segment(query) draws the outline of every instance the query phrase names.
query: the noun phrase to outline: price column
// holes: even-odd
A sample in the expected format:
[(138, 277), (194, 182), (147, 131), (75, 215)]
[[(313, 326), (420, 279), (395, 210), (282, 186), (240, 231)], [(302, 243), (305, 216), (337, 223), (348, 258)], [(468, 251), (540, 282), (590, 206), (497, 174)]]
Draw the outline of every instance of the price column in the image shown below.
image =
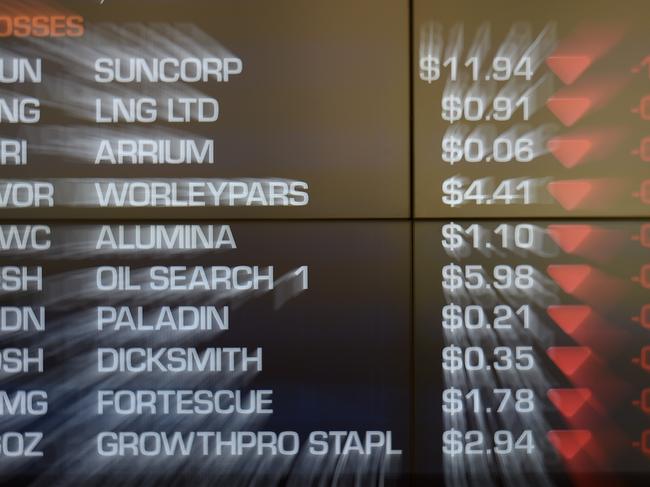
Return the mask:
[(536, 471), (535, 464), (540, 462), (539, 438), (541, 434), (537, 386), (541, 385), (536, 376), (539, 372), (538, 356), (530, 330), (536, 314), (531, 304), (532, 294), (538, 290), (537, 268), (509, 256), (509, 250), (523, 251), (541, 237), (533, 225), (521, 224), (517, 225), (503, 224), (487, 227), (480, 224), (444, 223), (440, 228), (441, 244), (445, 255), (441, 260), (440, 280), (444, 303), (440, 308), (443, 343), (441, 358), (443, 377), (442, 406), (443, 422), (442, 443), (443, 465), (448, 481), (459, 482), (466, 472), (472, 472), (472, 479), (489, 478), (494, 472), (506, 477), (510, 471)]

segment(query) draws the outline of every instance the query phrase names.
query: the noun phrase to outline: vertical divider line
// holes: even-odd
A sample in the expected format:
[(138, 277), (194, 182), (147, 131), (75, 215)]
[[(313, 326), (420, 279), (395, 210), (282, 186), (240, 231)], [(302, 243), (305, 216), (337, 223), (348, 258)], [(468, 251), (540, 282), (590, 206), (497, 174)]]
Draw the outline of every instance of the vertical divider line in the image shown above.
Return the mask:
[(414, 0), (408, 0), (408, 66), (409, 70), (408, 79), (409, 143), (409, 202), (410, 252), (410, 318), (409, 322), (410, 330), (410, 374), (409, 395), (410, 399), (409, 416), (409, 444), (410, 456), (407, 476), (409, 485), (415, 485), (415, 406), (415, 392), (416, 388), (415, 369), (415, 271), (414, 267), (415, 237), (415, 217), (414, 213), (415, 205), (414, 182), (414, 90), (413, 84), (414, 80), (413, 72), (414, 66), (413, 58), (414, 54), (413, 40), (414, 26)]

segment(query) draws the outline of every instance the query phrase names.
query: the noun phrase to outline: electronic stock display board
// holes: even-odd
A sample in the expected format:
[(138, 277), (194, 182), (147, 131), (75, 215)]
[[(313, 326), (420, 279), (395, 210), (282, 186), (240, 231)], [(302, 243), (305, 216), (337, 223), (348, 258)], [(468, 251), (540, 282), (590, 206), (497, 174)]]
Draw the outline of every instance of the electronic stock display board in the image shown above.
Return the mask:
[(0, 0), (0, 482), (4, 485), (257, 485), (627, 486), (650, 483), (650, 57), (649, 4), (643, 1), (381, 0)]

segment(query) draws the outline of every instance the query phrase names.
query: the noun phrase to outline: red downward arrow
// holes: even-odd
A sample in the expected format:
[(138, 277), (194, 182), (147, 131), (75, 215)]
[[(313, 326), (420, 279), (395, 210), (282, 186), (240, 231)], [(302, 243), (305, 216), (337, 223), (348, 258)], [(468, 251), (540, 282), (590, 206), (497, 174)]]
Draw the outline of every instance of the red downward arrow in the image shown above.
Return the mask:
[(570, 377), (577, 372), (591, 355), (591, 351), (589, 347), (577, 346), (573, 346), (569, 347), (551, 347), (547, 350), (547, 354), (560, 370), (568, 377)]
[(593, 142), (588, 138), (553, 137), (548, 141), (547, 146), (548, 150), (553, 154), (555, 158), (567, 168), (571, 168), (581, 163), (585, 157), (593, 149)]
[(582, 55), (551, 55), (546, 59), (546, 63), (551, 70), (566, 84), (571, 84), (586, 71), (587, 68), (592, 64), (593, 60), (590, 56)]
[(571, 126), (577, 122), (591, 107), (592, 103), (591, 99), (584, 97), (554, 97), (549, 98), (546, 103), (549, 110), (566, 126)]
[(590, 442), (592, 435), (589, 430), (552, 430), (548, 432), (547, 437), (556, 449), (566, 460), (570, 460), (573, 458)]
[(594, 230), (591, 225), (577, 224), (568, 224), (566, 225), (549, 225), (547, 228), (548, 233), (555, 242), (559, 246), (567, 253), (571, 253), (577, 250), (588, 238)]
[(560, 181), (553, 181), (547, 184), (547, 188), (549, 192), (562, 206), (566, 210), (572, 210), (578, 207), (591, 194), (594, 189), (594, 185), (592, 181), (586, 180), (564, 180)]
[(547, 312), (549, 315), (567, 334), (572, 335), (588, 318), (591, 315), (592, 311), (590, 307), (585, 305), (552, 305), (547, 308)]
[(566, 293), (570, 294), (576, 291), (592, 272), (592, 267), (588, 265), (549, 265), (547, 268), (547, 272), (550, 276)]
[(574, 389), (569, 388), (565, 389), (550, 389), (547, 394), (548, 398), (554, 405), (565, 417), (570, 418), (574, 416), (591, 398), (592, 394), (590, 389), (586, 388), (578, 388)]

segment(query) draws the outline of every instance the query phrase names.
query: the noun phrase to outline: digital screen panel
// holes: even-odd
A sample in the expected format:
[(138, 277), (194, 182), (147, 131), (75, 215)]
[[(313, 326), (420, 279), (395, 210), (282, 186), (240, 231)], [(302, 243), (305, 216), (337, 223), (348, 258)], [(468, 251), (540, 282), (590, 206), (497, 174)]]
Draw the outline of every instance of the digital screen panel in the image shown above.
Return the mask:
[(409, 135), (408, 11), (403, 2), (384, 1), (228, 1), (70, 1), (57, 3), (3, 0), (0, 6), (3, 65), (1, 123), (3, 127), (1, 205), (20, 217), (109, 218), (211, 218), (215, 216), (258, 218), (409, 217)]
[(647, 486), (650, 480), (650, 100), (648, 2), (560, 1), (318, 0), (0, 0), (0, 484), (25, 486), (114, 485), (161, 486), (481, 486), (600, 487)]
[(649, 254), (648, 223), (640, 221), (474, 221), (465, 220), (445, 223), (419, 222), (415, 224), (415, 304), (416, 438), (417, 472), (422, 476), (445, 479), (446, 485), (473, 485), (488, 482), (521, 483), (525, 480), (533, 485), (619, 485), (646, 480), (650, 470), (648, 455), (648, 369), (648, 258)]
[(419, 217), (483, 217), (648, 216), (648, 107), (647, 30), (643, 15), (647, 3), (630, 1), (620, 11), (610, 2), (572, 2), (569, 9), (565, 2), (464, 1), (447, 4), (425, 0), (414, 1), (413, 63), (414, 67), (414, 169), (415, 214)]
[[(408, 223), (218, 223), (140, 224), (23, 226), (1, 225), (2, 235), (31, 235), (24, 250), (3, 252), (0, 313), (2, 329), (0, 410), (3, 420), (1, 472), (2, 480), (40, 485), (84, 485), (99, 481), (128, 485), (139, 482), (149, 485), (178, 483), (243, 485), (249, 477), (268, 485), (283, 479), (301, 485), (314, 479), (335, 483), (357, 478), (396, 481), (406, 474), (409, 463), (410, 366), (408, 361), (410, 304), (409, 229)], [(331, 250), (340, 239), (346, 241), (345, 251)]]

